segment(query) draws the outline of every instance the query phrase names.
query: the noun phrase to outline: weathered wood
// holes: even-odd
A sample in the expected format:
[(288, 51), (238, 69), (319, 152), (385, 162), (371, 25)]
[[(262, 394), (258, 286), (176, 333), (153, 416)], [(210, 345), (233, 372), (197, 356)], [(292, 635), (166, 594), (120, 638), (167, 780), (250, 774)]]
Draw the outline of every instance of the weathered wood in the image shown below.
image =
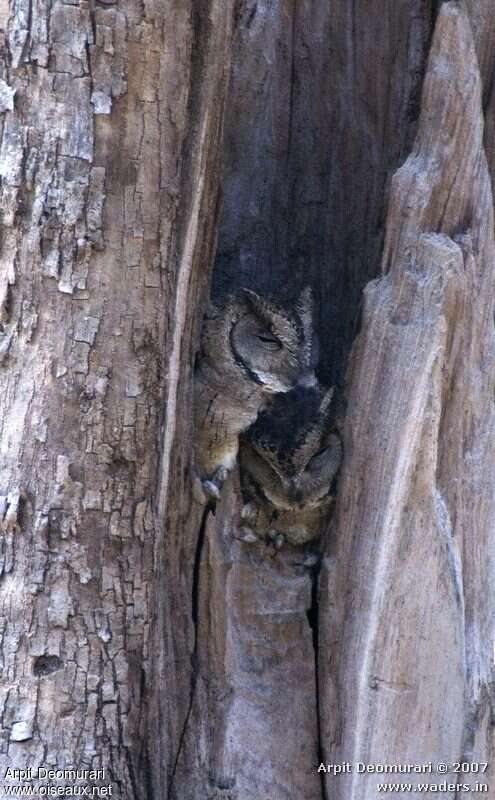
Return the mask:
[[(451, 1), (441, 8), (431, 49), (422, 100), (419, 130), (412, 153), (392, 180), (382, 277), (367, 288), (361, 334), (354, 350), (349, 378), (349, 409), (345, 424), (345, 458), (333, 531), (335, 539), (328, 552), (320, 585), (320, 696), (324, 761), (395, 763), (489, 761), (494, 750), (491, 727), (492, 635), (495, 618), (493, 538), (495, 506), (492, 487), (495, 462), (493, 391), (495, 344), (493, 326), (494, 256), (492, 195), (483, 144), (480, 77), (469, 20), (462, 5)], [(376, 797), (377, 775), (325, 776), (328, 797), (351, 800)], [(425, 778), (414, 774), (406, 779), (415, 784)], [(450, 770), (448, 782), (457, 780)]]
[(315, 662), (313, 634), (308, 618), (312, 603), (312, 581), (310, 572), (303, 564), (302, 548), (287, 548), (281, 554), (265, 544), (247, 545), (239, 541), (239, 491), (235, 481), (229, 481), (215, 515), (208, 518), (198, 580), (198, 634), (193, 702), (172, 797), (188, 800), (204, 797), (220, 800), (251, 800), (270, 796), (288, 800), (296, 795), (313, 800), (321, 798), (321, 781), (314, 768), (318, 758), (318, 733)]
[[(180, 561), (181, 531), (169, 519), (180, 512), (179, 501), (166, 521), (165, 506), (183, 491), (191, 441), (181, 437), (187, 428), (191, 365), (212, 261), (224, 98), (229, 71), (231, 2), (190, 2), (94, 4), (45, 4), (16, 0), (2, 17), (0, 156), (2, 231), (0, 259), (1, 352), (0, 393), (1, 654), (0, 709), (0, 770), (29, 767), (101, 767), (121, 798), (165, 797), (160, 770), (171, 766), (166, 754), (177, 752), (184, 700), (180, 687), (187, 679), (189, 653), (193, 534), (184, 561)], [(155, 684), (166, 707), (168, 741), (149, 738), (147, 709), (152, 701), (151, 681), (162, 676), (160, 663), (169, 657), (169, 685), (179, 676), (177, 694), (167, 698), (164, 685)], [(164, 650), (163, 630), (172, 627), (182, 663)], [(177, 577), (163, 575), (165, 540)], [(171, 622), (155, 599), (165, 594), (176, 615)], [(164, 398), (166, 402), (161, 468), (159, 457)]]
[[(318, 760), (493, 760), (493, 516), (493, 220), (488, 167), (495, 176), (493, 111), (494, 39), (492, 0), (446, 2), (441, 10), (421, 101), (421, 87), (440, 5), (437, 0), (385, 0), (325, 3), (260, 0), (69, 3), (0, 3), (0, 461), (1, 595), (0, 769), (30, 765), (103, 767), (121, 797), (172, 800), (364, 800), (375, 796), (376, 777), (323, 777), (315, 772)], [(319, 588), (296, 547), (281, 550), (238, 542), (240, 491), (234, 474), (214, 517), (192, 501), (192, 371), (215, 246), (221, 155), (224, 174), (224, 200), (213, 286), (214, 298), (244, 284), (292, 302), (307, 281), (316, 292), (323, 381), (341, 380), (360, 314), (362, 288), (383, 269), (383, 276), (366, 288), (362, 329), (348, 375), (349, 412), (345, 425), (345, 460)], [(222, 146), (224, 107), (229, 73), (225, 150)]]
[[(196, 576), (203, 509), (192, 500), (193, 464), (192, 397), (192, 374), (215, 249), (218, 202), (220, 146), (222, 142), (224, 107), (229, 75), (233, 16), (233, 3), (213, 0), (196, 21), (195, 57), (190, 77), (191, 93), (188, 98), (192, 116), (182, 144), (185, 174), (175, 196), (180, 212), (177, 242), (177, 269), (171, 331), (171, 345), (167, 362), (167, 394), (157, 493), (157, 508), (160, 525), (155, 543), (156, 571), (153, 598), (153, 659), (150, 683), (150, 743), (154, 792), (159, 797), (173, 797), (177, 786), (176, 774), (187, 728), (195, 677), (197, 622), (195, 615)], [(169, 29), (170, 69), (182, 50), (181, 38), (174, 29)]]
[[(362, 341), (354, 357), (346, 463), (335, 529), (337, 554), (326, 559), (318, 612), (321, 638), (319, 687), (311, 669), (310, 630), (302, 615), (309, 610), (309, 573), (301, 584), (302, 596), (292, 591), (300, 569), (252, 548), (235, 542), (239, 503), (231, 494), (208, 525), (198, 580), (197, 680), (177, 776), (176, 797), (261, 798), (271, 791), (278, 797), (360, 796), (375, 784), (326, 781), (324, 788), (315, 781), (315, 754), (333, 760), (352, 760), (364, 748), (363, 760), (379, 760), (394, 752), (394, 742), (405, 739), (402, 761), (428, 760), (457, 738), (456, 758), (470, 753), (465, 731), (474, 729), (460, 715), (465, 689), (465, 621), (459, 617), (458, 597), (468, 597), (456, 571), (462, 560), (457, 542), (450, 543), (448, 491), (436, 487), (431, 453), (435, 443), (444, 460), (445, 447), (435, 426), (445, 391), (440, 359), (460, 345), (449, 334), (468, 297), (475, 317), (476, 297), (491, 297), (491, 285), (480, 283), (472, 294), (464, 274), (473, 264), (468, 240), (451, 241), (469, 226), (471, 241), (489, 236), (487, 170), (471, 186), (468, 174), (482, 157), (479, 84), (468, 25), (460, 10), (459, 46), (445, 42), (458, 56), (447, 77), (458, 76), (444, 100), (448, 110), (456, 88), (472, 76), (476, 87), (454, 147), (446, 151), (445, 139), (451, 119), (447, 113), (428, 129), (428, 112), (439, 107), (438, 86), (431, 80), (423, 99), (421, 142), (431, 161), (422, 165), (416, 152), (393, 182), (386, 255), (387, 282), (368, 288)], [(246, 3), (240, 6), (226, 135), (225, 194), (214, 283), (215, 296), (243, 283), (289, 298), (308, 277), (313, 283), (321, 310), (322, 376), (338, 375), (353, 333), (362, 285), (377, 272), (383, 244), (383, 219), (389, 175), (411, 147), (420, 107), (420, 89), (437, 5), (382, 3), (377, 17), (337, 2), (331, 11), (304, 5)], [(298, 631), (271, 624), (266, 661), (246, 657), (267, 637), (266, 612), (271, 608), (270, 587), (277, 585), (277, 603), (301, 622)], [(359, 702), (368, 680), (359, 636), (370, 636), (365, 658), (388, 659), (397, 631), (415, 625), (404, 633), (400, 666), (390, 656), (388, 672), (375, 665), (369, 691), (377, 707)], [(429, 562), (430, 599), (411, 590), (411, 577), (399, 571), (406, 556), (420, 572)], [(437, 645), (418, 657), (415, 618), (430, 619), (428, 635)], [(417, 194), (402, 199), (400, 179), (423, 168), (424, 176)], [(401, 504), (424, 505), (423, 518), (403, 521)], [(382, 557), (376, 567), (376, 540), (366, 536), (376, 514)], [(281, 715), (290, 696), (297, 711), (288, 732)], [(432, 675), (422, 683), (402, 677), (411, 659), (411, 669)], [(426, 735), (428, 720), (445, 733)], [(489, 523), (479, 522), (489, 550)], [(471, 220), (475, 193), (482, 210)], [(391, 602), (384, 611), (378, 608), (383, 593)], [(319, 694), (320, 723), (311, 696)], [(448, 204), (442, 198), (453, 182), (454, 190)], [(480, 707), (486, 724), (488, 706), (484, 697)], [(271, 667), (286, 661), (283, 676)], [(365, 714), (376, 711), (368, 729)], [(379, 749), (388, 735), (390, 750)], [(297, 752), (297, 741), (311, 744)], [(456, 462), (453, 475), (465, 468)], [(365, 618), (373, 630), (363, 631)], [(387, 490), (391, 500), (378, 499)], [(402, 610), (393, 608), (399, 596)]]

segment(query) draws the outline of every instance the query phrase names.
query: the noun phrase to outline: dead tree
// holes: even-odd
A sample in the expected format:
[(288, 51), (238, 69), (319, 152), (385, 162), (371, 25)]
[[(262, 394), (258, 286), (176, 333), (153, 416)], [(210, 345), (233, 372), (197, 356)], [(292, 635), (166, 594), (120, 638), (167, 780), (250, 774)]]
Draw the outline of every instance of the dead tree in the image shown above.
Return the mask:
[[(119, 797), (164, 800), (373, 800), (378, 775), (357, 772), (356, 764), (448, 762), (447, 783), (455, 783), (454, 762), (493, 762), (495, 577), (494, 550), (494, 260), (492, 182), (495, 172), (494, 105), (495, 33), (491, 0), (336, 0), (332, 3), (255, 0), (110, 4), (15, 3), (2, 13), (1, 144), (0, 516), (2, 533), (1, 770), (31, 766), (104, 768)], [(238, 540), (240, 493), (237, 473), (227, 482), (214, 515), (192, 500), (192, 382), (201, 320), (209, 293), (216, 301), (243, 285), (291, 304), (308, 282), (314, 290), (321, 347), (319, 378), (345, 396), (344, 459), (328, 529), (321, 532), (322, 568), (310, 572), (289, 549), (272, 557)], [(338, 776), (318, 769), (318, 764), (349, 762), (353, 769)], [(494, 773), (462, 775), (462, 783), (495, 782)]]

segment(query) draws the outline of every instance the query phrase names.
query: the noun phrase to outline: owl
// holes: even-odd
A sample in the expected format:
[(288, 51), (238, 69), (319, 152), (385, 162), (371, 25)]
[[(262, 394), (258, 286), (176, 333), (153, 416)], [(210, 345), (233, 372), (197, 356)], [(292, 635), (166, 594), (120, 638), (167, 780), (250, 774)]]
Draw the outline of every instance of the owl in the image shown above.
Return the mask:
[(250, 290), (244, 289), (229, 298), (223, 308), (212, 307), (206, 315), (203, 328), (200, 352), (194, 378), (195, 459), (204, 498), (217, 499), (223, 481), (237, 461), (239, 435), (255, 421), (260, 410), (271, 396), (288, 392), (297, 385), (312, 386), (316, 381), (313, 362), (314, 346), (312, 320), (312, 297), (309, 288), (304, 291), (292, 311), (285, 310)]
[(246, 502), (242, 511), (244, 525), (243, 536), (248, 542), (270, 537), (278, 548), (286, 542), (293, 545), (303, 545), (319, 535), (332, 502), (330, 488), (341, 463), (342, 451), (340, 437), (331, 430), (330, 412), (333, 389), (306, 391), (299, 389), (274, 402), (270, 410), (262, 414), (243, 439), (240, 454), (241, 486)]

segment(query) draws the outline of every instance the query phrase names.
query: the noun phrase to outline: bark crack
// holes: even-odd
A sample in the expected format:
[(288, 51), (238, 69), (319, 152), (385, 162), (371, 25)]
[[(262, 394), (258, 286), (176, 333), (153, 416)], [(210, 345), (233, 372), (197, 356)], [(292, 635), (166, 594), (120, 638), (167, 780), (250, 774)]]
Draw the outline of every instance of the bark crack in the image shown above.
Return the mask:
[(199, 672), (198, 653), (199, 631), (199, 608), (200, 586), (200, 569), (206, 533), (207, 520), (210, 513), (214, 513), (214, 505), (208, 504), (204, 510), (199, 528), (194, 560), (191, 596), (191, 615), (194, 631), (194, 638), (191, 656), (191, 675), (189, 699), (188, 706), (179, 740), (177, 751), (174, 761), (168, 787), (167, 798), (171, 800), (174, 787), (174, 782), (180, 758), (184, 745), (188, 727), (193, 708)]
[[(308, 622), (312, 632), (312, 639), (314, 651), (315, 677), (315, 687), (317, 750), (318, 765), (324, 762), (324, 754), (322, 736), (322, 724), (320, 706), (319, 663), (319, 576), (321, 568), (321, 560), (311, 571), (311, 578), (312, 582), (311, 591), (311, 605), (307, 613)], [(322, 800), (328, 800), (324, 772), (319, 772)]]

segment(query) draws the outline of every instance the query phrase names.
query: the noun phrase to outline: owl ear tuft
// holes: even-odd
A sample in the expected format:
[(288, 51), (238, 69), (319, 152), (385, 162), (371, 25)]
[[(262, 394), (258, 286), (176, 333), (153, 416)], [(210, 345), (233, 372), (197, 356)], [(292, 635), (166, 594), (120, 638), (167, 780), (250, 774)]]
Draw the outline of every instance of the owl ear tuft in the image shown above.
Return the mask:
[(319, 411), (320, 415), (325, 415), (329, 412), (331, 402), (334, 394), (334, 387), (331, 387), (325, 391), (322, 398)]
[(304, 339), (304, 348), (306, 360), (308, 364), (315, 365), (318, 359), (318, 350), (316, 338), (313, 333), (313, 316), (314, 304), (312, 290), (310, 286), (306, 286), (302, 291), (296, 303), (296, 311), (301, 322)]
[(239, 289), (238, 295), (241, 301), (245, 304), (258, 316), (265, 320), (269, 315), (269, 307), (265, 300), (253, 290), (246, 288)]
[(282, 309), (270, 301), (262, 297), (252, 290), (248, 289), (242, 289), (240, 293), (242, 300), (254, 314), (258, 317), (260, 321), (284, 341), (290, 339), (292, 332), (296, 330), (294, 324), (293, 318)]
[(306, 286), (302, 291), (296, 303), (296, 309), (302, 323), (306, 335), (311, 335), (312, 331), (314, 304), (312, 289), (310, 286)]

